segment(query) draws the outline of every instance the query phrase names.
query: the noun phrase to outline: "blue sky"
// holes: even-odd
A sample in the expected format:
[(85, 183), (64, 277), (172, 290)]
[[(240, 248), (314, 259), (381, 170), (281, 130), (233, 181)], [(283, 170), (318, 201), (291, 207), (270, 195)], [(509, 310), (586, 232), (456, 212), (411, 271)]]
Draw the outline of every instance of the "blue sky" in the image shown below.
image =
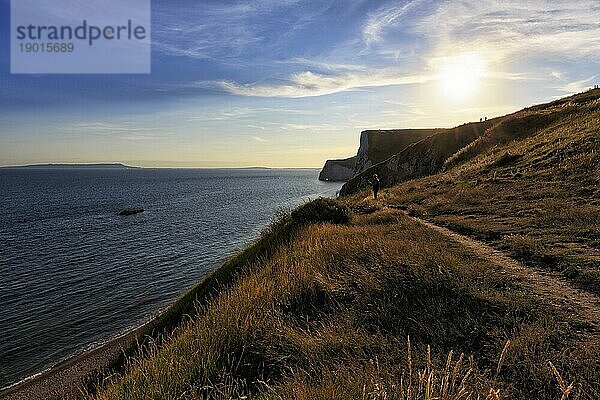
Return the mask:
[(238, 166), (319, 167), (326, 159), (354, 155), (361, 129), (445, 127), (511, 112), (528, 105), (577, 92), (600, 82), (600, 3), (596, 0), (504, 0), (320, 1), (276, 0), (248, 1), (152, 0), (152, 74), (144, 75), (10, 75), (9, 0), (0, 1), (0, 165), (51, 162), (123, 162), (147, 166), (234, 167)]

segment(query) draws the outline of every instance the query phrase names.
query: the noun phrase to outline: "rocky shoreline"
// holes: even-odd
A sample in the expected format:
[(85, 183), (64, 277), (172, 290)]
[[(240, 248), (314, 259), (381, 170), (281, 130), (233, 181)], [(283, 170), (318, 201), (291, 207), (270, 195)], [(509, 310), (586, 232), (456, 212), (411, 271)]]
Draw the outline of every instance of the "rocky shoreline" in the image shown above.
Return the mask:
[(154, 315), (151, 319), (135, 328), (86, 352), (69, 358), (38, 374), (34, 375), (6, 388), (0, 390), (0, 400), (43, 400), (52, 399), (73, 400), (81, 397), (82, 383), (96, 371), (100, 371), (108, 368), (112, 365), (137, 342), (152, 331), (155, 321), (169, 309), (165, 308)]

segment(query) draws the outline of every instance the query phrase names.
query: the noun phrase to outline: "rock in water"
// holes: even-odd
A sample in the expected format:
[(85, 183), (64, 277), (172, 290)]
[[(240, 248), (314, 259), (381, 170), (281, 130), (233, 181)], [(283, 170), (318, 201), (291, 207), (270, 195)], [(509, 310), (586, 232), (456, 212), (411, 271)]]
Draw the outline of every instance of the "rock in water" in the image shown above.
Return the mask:
[(144, 210), (143, 208), (129, 208), (123, 210), (118, 214), (121, 216), (127, 216), (137, 214), (145, 211)]

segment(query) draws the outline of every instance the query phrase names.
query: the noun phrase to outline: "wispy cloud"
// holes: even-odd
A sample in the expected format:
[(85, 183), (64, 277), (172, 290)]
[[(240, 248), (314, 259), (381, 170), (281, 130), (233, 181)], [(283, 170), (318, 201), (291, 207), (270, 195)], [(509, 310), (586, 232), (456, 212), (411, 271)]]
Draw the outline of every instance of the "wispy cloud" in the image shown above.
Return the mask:
[(358, 64), (353, 64), (322, 61), (320, 60), (313, 60), (306, 58), (299, 57), (281, 61), (277, 61), (277, 63), (282, 64), (301, 65), (299, 66), (310, 67), (315, 68), (322, 71), (366, 71), (369, 69), (366, 65)]
[(244, 126), (248, 128), (261, 130), (263, 131), (267, 129), (263, 126), (259, 125), (248, 124)]
[(217, 112), (206, 113), (199, 115), (195, 115), (188, 118), (186, 122), (205, 121), (223, 121), (242, 118), (246, 118), (256, 112), (256, 109), (248, 108), (229, 108), (231, 109), (217, 111)]
[(412, 0), (400, 5), (398, 4), (393, 4), (390, 6), (384, 7), (370, 14), (366, 22), (362, 28), (362, 36), (367, 45), (380, 41), (385, 30), (389, 28), (398, 27), (403, 20), (403, 17), (408, 16), (415, 8), (424, 3), (424, 0)]
[(397, 117), (401, 116), (414, 115), (418, 115), (423, 116), (427, 115), (422, 106), (417, 104), (411, 103), (399, 102), (388, 100), (384, 102), (387, 106), (387, 107), (381, 110), (380, 114), (384, 116)]
[(476, 49), (482, 52), (487, 52), (490, 58), (507, 59), (511, 60), (519, 56), (554, 55), (559, 54), (569, 59), (581, 57), (593, 57), (600, 60), (600, 4), (595, 0), (550, 1), (542, 0), (497, 0), (484, 2), (477, 0), (445, 1), (432, 13), (424, 18), (415, 25), (415, 31), (428, 37), (435, 43), (437, 54), (454, 53), (458, 50)]
[[(200, 122), (223, 121), (246, 119), (263, 114), (279, 114), (283, 113), (288, 114), (306, 114), (302, 110), (280, 107), (227, 107), (226, 109), (212, 110), (187, 117), (186, 122)], [(251, 125), (247, 125), (248, 127), (259, 128), (259, 126)], [(207, 83), (204, 83), (200, 86), (207, 87)]]
[(153, 140), (173, 135), (173, 132), (167, 132), (158, 128), (154, 127), (141, 126), (127, 122), (122, 123), (100, 122), (87, 122), (83, 123), (73, 123), (61, 129), (65, 132), (73, 134), (79, 134), (100, 136), (104, 136), (127, 140)]
[(110, 134), (128, 132), (141, 132), (158, 130), (156, 128), (135, 126), (129, 123), (120, 123), (98, 122), (89, 122), (87, 123), (73, 123), (64, 128), (65, 131), (78, 132), (97, 134)]
[(596, 79), (596, 75), (585, 79), (566, 83), (556, 87), (556, 89), (562, 92), (569, 94), (573, 94), (578, 93), (590, 88), (595, 80)]
[[(432, 78), (425, 75), (414, 74), (416, 75), (404, 74), (388, 69), (365, 72), (330, 74), (319, 74), (308, 71), (294, 74), (282, 83), (262, 84), (241, 84), (233, 82), (224, 81), (212, 83), (212, 85), (232, 94), (244, 96), (302, 98), (326, 95), (344, 91), (370, 87), (413, 84), (425, 82)], [(211, 84), (204, 81), (204, 85)]]
[(342, 127), (338, 124), (329, 124), (325, 123), (321, 124), (310, 124), (302, 123), (304, 124), (290, 123), (283, 124), (279, 124), (278, 128), (282, 130), (301, 131), (316, 131), (320, 132), (329, 131), (339, 131)]
[(184, 1), (184, 5), (175, 6), (168, 2), (158, 4), (153, 11), (155, 15), (153, 29), (153, 47), (163, 53), (195, 59), (207, 59), (223, 61), (234, 58), (239, 63), (247, 61), (247, 57), (258, 49), (271, 46), (275, 43), (273, 30), (278, 29), (281, 36), (283, 28), (292, 31), (312, 20), (315, 16), (311, 10), (299, 0), (267, 0), (245, 1), (241, 0), (231, 4), (215, 2)]
[(253, 136), (252, 139), (256, 141), (261, 143), (265, 143), (269, 141), (261, 137), (257, 136)]

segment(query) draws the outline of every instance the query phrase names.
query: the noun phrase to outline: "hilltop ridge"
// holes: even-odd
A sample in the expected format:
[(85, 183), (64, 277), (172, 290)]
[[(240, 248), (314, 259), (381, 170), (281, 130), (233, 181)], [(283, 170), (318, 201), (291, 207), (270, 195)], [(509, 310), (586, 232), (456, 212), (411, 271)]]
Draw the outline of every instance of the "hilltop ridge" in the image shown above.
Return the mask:
[(463, 163), (498, 146), (534, 135), (541, 130), (559, 122), (571, 113), (578, 112), (582, 107), (597, 104), (600, 94), (600, 89), (591, 89), (585, 92), (547, 103), (532, 106), (508, 115), (481, 122), (468, 123), (451, 129), (441, 129), (435, 134), (409, 146), (381, 162), (366, 169), (352, 178), (341, 188), (340, 195), (350, 195), (368, 186), (368, 180), (374, 174), (378, 174), (383, 186), (391, 186), (398, 183), (438, 173)]

